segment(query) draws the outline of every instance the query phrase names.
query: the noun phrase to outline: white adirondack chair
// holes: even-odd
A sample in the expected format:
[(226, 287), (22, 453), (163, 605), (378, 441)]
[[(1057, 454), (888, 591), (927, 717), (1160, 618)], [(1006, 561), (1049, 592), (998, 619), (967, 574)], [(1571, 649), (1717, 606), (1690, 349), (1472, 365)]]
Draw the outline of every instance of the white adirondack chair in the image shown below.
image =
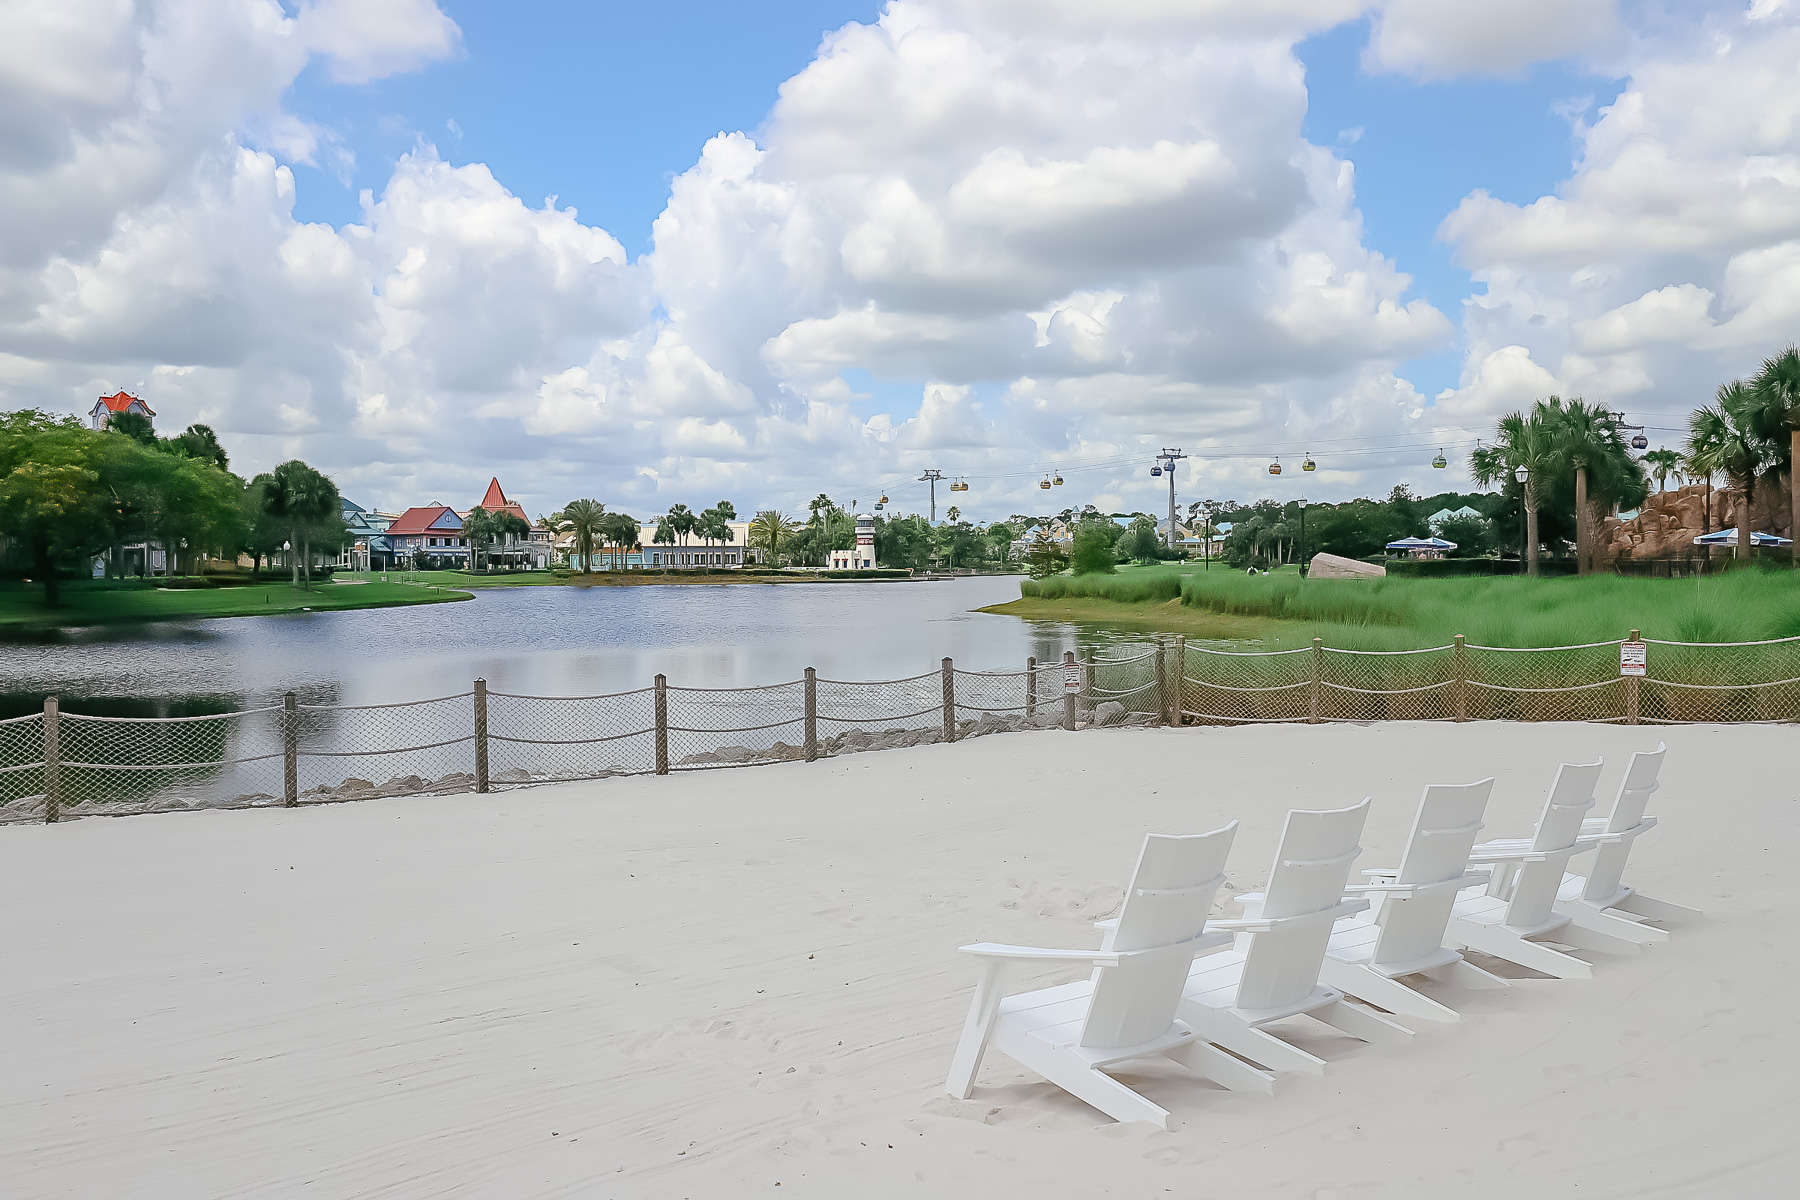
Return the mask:
[(1320, 983), (1321, 967), (1335, 921), (1369, 908), (1368, 899), (1343, 897), (1349, 871), (1361, 848), (1358, 843), (1371, 802), (1367, 798), (1353, 807), (1328, 811), (1290, 811), (1265, 893), (1237, 897), (1248, 913), (1242, 920), (1212, 922), (1208, 929), (1236, 934), (1234, 949), (1198, 957), (1189, 973), (1179, 1012), (1182, 1018), (1213, 1043), (1273, 1070), (1322, 1074), (1325, 1062), (1267, 1032), (1263, 1026), (1302, 1013), (1365, 1041), (1412, 1037), (1410, 1030), (1371, 1011), (1347, 1003), (1340, 989)]
[[(1553, 909), (1577, 927), (1646, 945), (1668, 940), (1668, 931), (1642, 923), (1647, 920), (1675, 924), (1701, 916), (1696, 909), (1644, 896), (1623, 884), (1623, 875), (1634, 841), (1658, 823), (1644, 812), (1657, 789), (1667, 746), (1659, 743), (1655, 750), (1633, 754), (1608, 817), (1584, 819), (1578, 844), (1596, 849), (1594, 863), (1586, 876), (1565, 871)], [(1477, 852), (1516, 849), (1525, 842), (1503, 840), (1479, 845)], [(1511, 878), (1500, 879), (1500, 894), (1510, 892)]]
[(1593, 791), (1603, 764), (1561, 764), (1534, 834), (1530, 841), (1476, 846), (1469, 862), (1516, 868), (1508, 894), (1494, 894), (1505, 890), (1498, 882), (1482, 893), (1466, 893), (1454, 903), (1447, 936), (1452, 942), (1560, 978), (1591, 978), (1590, 963), (1541, 943), (1536, 940), (1554, 935), (1555, 940), (1575, 947), (1608, 950), (1635, 950), (1638, 944), (1614, 935), (1574, 926), (1569, 917), (1554, 911), (1569, 858), (1593, 847), (1581, 841), (1584, 815), (1594, 804)]
[(1465, 785), (1433, 785), (1426, 788), (1398, 870), (1363, 872), (1377, 881), (1348, 887), (1347, 893), (1372, 896), (1375, 905), (1366, 912), (1338, 922), (1329, 940), (1320, 981), (1399, 1016), (1444, 1022), (1459, 1021), (1459, 1013), (1400, 982), (1401, 977), (1419, 974), (1475, 986), (1509, 986), (1506, 981), (1466, 962), (1459, 950), (1444, 945), (1447, 926), (1459, 892), (1473, 884), (1486, 884), (1489, 872), (1468, 870), (1468, 862), (1494, 782), (1492, 778)]
[[(948, 1092), (962, 1100), (969, 1097), (985, 1051), (989, 1045), (1118, 1121), (1146, 1121), (1168, 1128), (1169, 1112), (1107, 1074), (1105, 1069), (1127, 1060), (1166, 1056), (1234, 1090), (1272, 1091), (1272, 1077), (1210, 1045), (1178, 1018), (1176, 1011), (1196, 950), (1225, 944), (1231, 935), (1207, 931), (1207, 920), (1238, 823), (1199, 836), (1147, 836), (1116, 926), (1102, 950), (1055, 950), (984, 943), (960, 947), (985, 963), (947, 1080)], [(1001, 968), (1013, 961), (1091, 964), (1095, 969), (1090, 979), (1011, 995), (1002, 995)]]

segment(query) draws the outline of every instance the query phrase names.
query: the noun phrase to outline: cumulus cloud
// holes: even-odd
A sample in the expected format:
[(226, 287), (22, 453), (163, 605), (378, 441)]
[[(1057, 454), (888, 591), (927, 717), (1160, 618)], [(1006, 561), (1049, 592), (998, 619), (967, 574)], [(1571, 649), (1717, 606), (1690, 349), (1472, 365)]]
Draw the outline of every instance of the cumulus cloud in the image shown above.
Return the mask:
[(1454, 404), (1473, 415), (1515, 402), (1517, 393), (1494, 385), (1490, 364), (1521, 352), (1563, 387), (1677, 424), (1679, 414), (1794, 336), (1800, 256), (1800, 103), (1782, 83), (1800, 46), (1800, 26), (1777, 6), (1699, 12), (1680, 35), (1645, 40), (1616, 101), (1573, 127), (1580, 151), (1573, 173), (1553, 193), (1519, 204), (1474, 191), (1447, 216), (1438, 232), (1484, 288), (1464, 309), (1470, 367)]
[[(351, 88), (463, 54), (463, 33), (433, 0), (71, 0), (7, 16), (0, 61), (0, 392), (8, 401), (82, 410), (96, 389), (143, 388), (175, 419), (213, 422), (247, 468), (303, 453), (368, 503), (456, 500), (495, 470), (537, 510), (585, 492), (649, 512), (677, 499), (790, 505), (824, 487), (857, 498), (932, 466), (986, 480), (963, 507), (990, 515), (1039, 507), (1036, 472), (1100, 460), (1087, 491), (1105, 502), (1153, 508), (1160, 493), (1139, 468), (1168, 436), (1187, 439), (1193, 477), (1249, 495), (1267, 482), (1252, 444), (1334, 440), (1339, 448), (1438, 436), (1551, 386), (1662, 391), (1670, 344), (1740, 346), (1789, 321), (1799, 273), (1786, 76), (1795, 34), (1775, 4), (1713, 21), (1711, 38), (1657, 41), (1609, 110), (1573, 118), (1583, 157), (1567, 185), (1532, 205), (1470, 195), (1441, 231), (1484, 288), (1462, 312), (1469, 360), (1459, 387), (1427, 400), (1398, 371), (1408, 358), (1449, 348), (1457, 330), (1364, 235), (1351, 160), (1361, 128), (1316, 147), (1302, 133), (1309, 99), (1296, 43), (1350, 19), (1369, 17), (1368, 69), (1418, 77), (1515, 73), (1540, 60), (1622, 53), (1615, 5), (1597, 0), (1449, 6), (1417, 0), (891, 0), (877, 20), (830, 32), (752, 134), (720, 132), (674, 180), (642, 260), (568, 206), (517, 194), (481, 162), (456, 162), (420, 141), (341, 227), (296, 220), (294, 163), (348, 175), (348, 152), (336, 131), (287, 105), (302, 70)], [(1314, 486), (1346, 493), (1412, 476), (1419, 462), (1335, 456), (1320, 444)]]

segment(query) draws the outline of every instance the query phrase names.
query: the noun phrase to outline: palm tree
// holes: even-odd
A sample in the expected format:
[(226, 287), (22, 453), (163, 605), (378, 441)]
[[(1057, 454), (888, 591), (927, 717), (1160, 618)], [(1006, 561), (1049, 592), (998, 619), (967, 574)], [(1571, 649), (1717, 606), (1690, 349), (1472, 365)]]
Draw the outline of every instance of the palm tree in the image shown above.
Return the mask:
[(1471, 475), (1483, 486), (1516, 482), (1518, 468), (1524, 467), (1527, 473), (1521, 499), (1527, 525), (1523, 550), (1526, 573), (1531, 576), (1538, 576), (1539, 520), (1539, 489), (1550, 476), (1555, 466), (1549, 412), (1543, 401), (1528, 412), (1516, 411), (1500, 419), (1495, 444), (1478, 447), (1470, 456)]
[(1753, 388), (1740, 381), (1721, 385), (1713, 402), (1690, 415), (1689, 457), (1701, 471), (1722, 473), (1743, 492), (1737, 515), (1736, 556), (1741, 562), (1748, 559), (1751, 543), (1750, 511), (1759, 477), (1778, 469), (1779, 446), (1765, 434), (1758, 420), (1758, 398)]
[(576, 556), (582, 564), (582, 570), (590, 573), (593, 569), (593, 551), (605, 514), (605, 506), (594, 499), (577, 499), (566, 505), (561, 516), (575, 540)]
[(949, 522), (953, 524), (960, 520), (961, 514), (959, 507), (953, 504), (946, 511), (946, 516)]
[(828, 512), (837, 507), (827, 494), (821, 492), (812, 500), (808, 502), (809, 516), (809, 524), (818, 524), (822, 518), (820, 514)]
[(1666, 491), (1666, 484), (1668, 476), (1678, 473), (1683, 461), (1681, 454), (1664, 446), (1644, 454), (1642, 460), (1645, 467), (1656, 480), (1659, 494)]
[(667, 514), (667, 518), (672, 528), (681, 540), (681, 544), (686, 545), (689, 536), (697, 525), (697, 519), (687, 505), (678, 503), (670, 506)]
[(1551, 423), (1553, 448), (1565, 474), (1573, 472), (1577, 529), (1577, 574), (1587, 574), (1593, 569), (1595, 509), (1599, 502), (1626, 504), (1641, 502), (1648, 489), (1642, 466), (1632, 456), (1617, 414), (1577, 398), (1565, 401), (1553, 396), (1540, 404), (1549, 405), (1555, 415)]
[[(329, 479), (307, 464), (297, 459), (279, 464), (270, 475), (270, 482), (263, 494), (269, 516), (287, 531), (294, 586), (300, 586), (303, 567), (310, 587), (310, 543), (312, 534), (321, 524), (339, 515), (340, 505), (336, 487)], [(297, 550), (299, 558), (291, 557)]]
[(1785, 432), (1787, 444), (1785, 468), (1788, 477), (1790, 494), (1790, 535), (1795, 543), (1792, 552), (1800, 561), (1800, 487), (1795, 487), (1793, 463), (1800, 455), (1800, 348), (1791, 345), (1778, 355), (1765, 361), (1753, 383), (1758, 403), (1760, 433), (1779, 450), (1779, 432)]
[(796, 532), (797, 526), (778, 510), (762, 510), (751, 520), (748, 532), (749, 546), (765, 551), (768, 561), (778, 564), (779, 546)]

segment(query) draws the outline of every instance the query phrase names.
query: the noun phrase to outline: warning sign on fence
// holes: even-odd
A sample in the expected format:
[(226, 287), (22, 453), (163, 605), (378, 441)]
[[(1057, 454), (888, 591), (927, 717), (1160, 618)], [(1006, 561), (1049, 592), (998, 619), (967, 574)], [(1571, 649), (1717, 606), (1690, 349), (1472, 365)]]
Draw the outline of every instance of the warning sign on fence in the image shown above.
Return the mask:
[(1082, 690), (1083, 680), (1083, 668), (1078, 665), (1065, 665), (1064, 670), (1064, 689), (1066, 693), (1078, 693)]
[(1627, 641), (1620, 644), (1620, 675), (1642, 677), (1647, 674), (1647, 643)]

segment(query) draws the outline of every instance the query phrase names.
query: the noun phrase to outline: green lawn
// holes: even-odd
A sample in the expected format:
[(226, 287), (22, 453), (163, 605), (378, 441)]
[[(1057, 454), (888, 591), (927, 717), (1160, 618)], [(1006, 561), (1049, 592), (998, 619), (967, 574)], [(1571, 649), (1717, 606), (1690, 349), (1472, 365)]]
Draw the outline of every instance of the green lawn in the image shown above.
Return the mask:
[(260, 584), (214, 588), (165, 590), (150, 584), (95, 584), (84, 581), (65, 582), (60, 608), (46, 609), (40, 588), (13, 586), (0, 590), (0, 628), (15, 629), (193, 619), (399, 606), (470, 599), (468, 592), (396, 583), (318, 583), (310, 590), (295, 587), (285, 581), (275, 580)]
[[(1444, 644), (1460, 632), (1471, 642), (1504, 646), (1547, 646), (1621, 638), (1634, 627), (1651, 637), (1688, 641), (1737, 641), (1800, 635), (1800, 572), (1746, 569), (1698, 579), (1662, 580), (1601, 575), (1584, 578), (1492, 578), (1341, 580), (1303, 580), (1295, 571), (1255, 577), (1216, 568), (1209, 573), (1190, 565), (1124, 569), (1111, 576), (1060, 576), (1022, 584), (1023, 600), (993, 610), (1026, 617), (1120, 623), (1198, 636), (1255, 637), (1270, 649), (1307, 643), (1317, 635), (1329, 645), (1358, 649), (1401, 649)], [(1232, 618), (1217, 635), (1205, 632), (1217, 618)]]

